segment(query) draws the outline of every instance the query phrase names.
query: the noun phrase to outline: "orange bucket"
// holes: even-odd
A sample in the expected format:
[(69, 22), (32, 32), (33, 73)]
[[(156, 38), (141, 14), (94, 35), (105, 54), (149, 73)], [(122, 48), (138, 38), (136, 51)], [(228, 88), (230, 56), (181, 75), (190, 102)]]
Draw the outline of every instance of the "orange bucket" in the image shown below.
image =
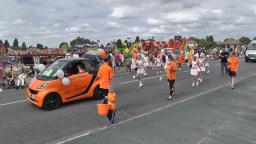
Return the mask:
[(109, 105), (107, 104), (97, 104), (98, 112), (98, 114), (102, 116), (106, 116), (108, 114), (109, 110)]

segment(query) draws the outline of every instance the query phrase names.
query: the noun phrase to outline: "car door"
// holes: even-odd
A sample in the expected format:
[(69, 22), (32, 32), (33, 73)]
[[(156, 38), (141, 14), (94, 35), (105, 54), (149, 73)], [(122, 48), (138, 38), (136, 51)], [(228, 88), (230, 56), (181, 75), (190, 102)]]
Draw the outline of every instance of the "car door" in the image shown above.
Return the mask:
[[(93, 78), (93, 76), (87, 72), (84, 64), (81, 60), (80, 62), (75, 62), (72, 68), (73, 69), (75, 74), (71, 76), (70, 75), (70, 79), (72, 87), (72, 95), (71, 95), (67, 98), (70, 99), (74, 98), (79, 97), (87, 93), (88, 89), (88, 87), (90, 84)], [(78, 66), (82, 67), (84, 70), (83, 72), (79, 72), (78, 67)]]

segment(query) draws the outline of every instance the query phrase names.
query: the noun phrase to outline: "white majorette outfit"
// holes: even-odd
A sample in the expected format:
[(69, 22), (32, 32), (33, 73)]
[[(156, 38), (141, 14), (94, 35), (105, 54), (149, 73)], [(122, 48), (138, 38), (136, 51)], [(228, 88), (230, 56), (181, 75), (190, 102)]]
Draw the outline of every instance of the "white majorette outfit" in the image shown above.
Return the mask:
[(149, 57), (148, 56), (144, 56), (144, 65), (145, 67), (149, 67), (150, 63), (149, 65)]
[(210, 56), (208, 54), (205, 59), (205, 65), (206, 73), (210, 73)]
[(136, 76), (135, 77), (136, 72), (135, 70), (136, 68), (137, 60), (134, 58), (132, 58), (131, 63), (131, 72), (133, 73), (133, 77), (135, 80)]
[(145, 70), (144, 68), (144, 64), (143, 60), (137, 60), (137, 66), (138, 70), (137, 73), (139, 75), (140, 74), (144, 74)]
[(198, 59), (199, 65), (201, 69), (198, 68), (198, 71), (201, 72), (205, 72), (205, 58), (200, 58)]
[(198, 61), (194, 61), (193, 59), (192, 63), (191, 72), (190, 74), (193, 76), (197, 76), (198, 74), (198, 69), (199, 69), (198, 65)]

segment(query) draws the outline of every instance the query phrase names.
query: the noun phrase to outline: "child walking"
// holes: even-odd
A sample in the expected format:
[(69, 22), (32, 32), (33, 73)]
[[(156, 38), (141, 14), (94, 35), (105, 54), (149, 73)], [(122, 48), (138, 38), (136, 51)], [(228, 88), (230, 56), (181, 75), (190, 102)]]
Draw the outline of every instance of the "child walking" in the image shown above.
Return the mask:
[(199, 84), (199, 82), (197, 78), (198, 78), (198, 69), (201, 70), (199, 64), (197, 60), (197, 57), (195, 56), (193, 56), (193, 59), (191, 67), (191, 73), (190, 73), (192, 76), (192, 87), (196, 86), (194, 85), (198, 86)]
[(170, 94), (168, 98), (168, 100), (171, 100), (174, 95), (175, 97), (175, 91), (174, 84), (176, 79), (177, 65), (172, 56), (169, 56), (168, 58), (168, 62), (166, 68), (166, 76), (169, 84), (170, 90)]
[(108, 118), (110, 123), (108, 124), (114, 124), (115, 122), (115, 115), (117, 107), (117, 96), (112, 85), (110, 85), (108, 90), (109, 90), (107, 98), (107, 103), (109, 106), (109, 111), (107, 115), (107, 119)]

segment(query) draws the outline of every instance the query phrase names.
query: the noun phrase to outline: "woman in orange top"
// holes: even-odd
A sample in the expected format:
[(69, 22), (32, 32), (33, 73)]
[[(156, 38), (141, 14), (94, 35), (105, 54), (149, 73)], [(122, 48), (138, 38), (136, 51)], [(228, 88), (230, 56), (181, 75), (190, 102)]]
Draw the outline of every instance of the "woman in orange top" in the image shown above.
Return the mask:
[(181, 51), (178, 56), (179, 70), (181, 70), (181, 65), (184, 64), (184, 58), (182, 54), (181, 55)]
[[(104, 64), (102, 64), (99, 68), (97, 76), (97, 80), (98, 78), (100, 82), (100, 88), (104, 97), (107, 96), (108, 92), (108, 87), (110, 86), (113, 75), (113, 73), (114, 73), (112, 68), (109, 65), (110, 58), (107, 56), (103, 58), (104, 62)], [(104, 101), (103, 103), (105, 103)]]
[(230, 79), (231, 84), (231, 88), (234, 89), (235, 80), (236, 74), (238, 70), (238, 67), (239, 59), (236, 55), (235, 57), (235, 52), (231, 52), (230, 55), (229, 59), (228, 60), (228, 67)]
[(168, 100), (171, 100), (174, 95), (175, 95), (175, 91), (174, 84), (176, 79), (177, 65), (172, 56), (169, 56), (167, 65), (166, 66), (166, 75), (170, 88), (170, 94), (168, 98)]
[(109, 111), (107, 116), (110, 122), (110, 124), (114, 124), (115, 117), (115, 113), (117, 108), (117, 96), (115, 92), (114, 93), (114, 89), (113, 86), (109, 86), (108, 92), (107, 103), (109, 106)]

